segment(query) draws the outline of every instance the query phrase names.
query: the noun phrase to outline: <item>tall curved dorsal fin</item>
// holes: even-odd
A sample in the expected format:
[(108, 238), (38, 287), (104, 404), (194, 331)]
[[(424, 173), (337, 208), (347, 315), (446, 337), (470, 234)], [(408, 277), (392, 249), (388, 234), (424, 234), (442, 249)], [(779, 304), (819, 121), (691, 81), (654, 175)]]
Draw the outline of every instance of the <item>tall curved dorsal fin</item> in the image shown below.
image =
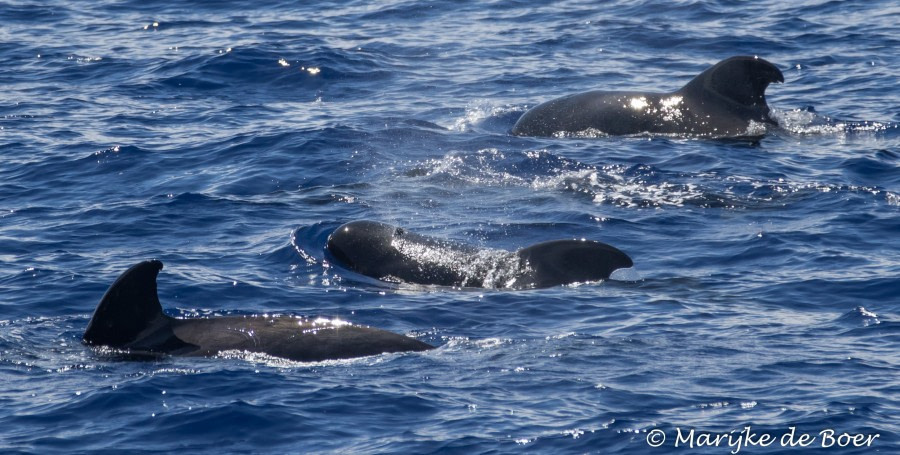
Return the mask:
[(103, 296), (92, 317), (83, 336), (83, 341), (90, 345), (103, 345), (113, 347), (124, 347), (163, 315), (161, 305), (158, 298), (156, 280), (159, 272), (163, 267), (162, 261), (148, 260), (133, 266), (120, 275)]
[(627, 254), (612, 246), (601, 242), (586, 240), (557, 240), (539, 243), (522, 249), (517, 252), (521, 260), (526, 261), (528, 265), (534, 272), (531, 278), (535, 287), (547, 287), (576, 282), (584, 282), (608, 279), (611, 273), (616, 269), (633, 267), (633, 261)]
[(773, 82), (784, 82), (784, 77), (782, 73), (775, 65), (761, 58), (746, 56), (735, 56), (724, 60), (714, 65), (701, 73), (684, 86), (679, 92), (687, 94), (698, 94), (708, 91), (744, 106), (766, 106), (765, 91), (769, 84)]

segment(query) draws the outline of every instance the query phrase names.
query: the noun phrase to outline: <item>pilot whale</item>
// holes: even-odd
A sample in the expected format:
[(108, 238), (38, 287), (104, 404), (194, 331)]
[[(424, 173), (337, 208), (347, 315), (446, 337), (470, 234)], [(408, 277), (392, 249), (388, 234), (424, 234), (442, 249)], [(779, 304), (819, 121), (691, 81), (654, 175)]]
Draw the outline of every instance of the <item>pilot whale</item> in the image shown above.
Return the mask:
[(288, 316), (230, 316), (180, 319), (164, 315), (158, 297), (156, 279), (164, 264), (156, 259), (133, 265), (121, 275), (104, 294), (91, 319), (83, 336), (83, 343), (92, 346), (105, 346), (122, 350), (135, 355), (151, 355), (212, 356), (222, 351), (235, 350), (266, 354), (296, 361), (317, 361), (349, 358), (405, 351), (424, 351), (434, 347), (418, 340), (387, 331), (350, 324), (344, 321), (320, 319), (312, 320)]
[(370, 277), (386, 281), (458, 287), (486, 287), (519, 289), (549, 287), (559, 285), (608, 279), (613, 270), (631, 267), (633, 263), (630, 257), (616, 248), (600, 242), (585, 240), (557, 240), (540, 243), (514, 252), (502, 250), (481, 249), (471, 245), (420, 235), (389, 224), (373, 221), (354, 221), (338, 227), (328, 238), (326, 249), (335, 262), (348, 269)]
[(510, 132), (519, 136), (550, 136), (589, 132), (611, 135), (659, 134), (692, 137), (727, 137), (760, 136), (762, 132), (749, 130), (753, 121), (762, 124), (777, 124), (770, 116), (764, 93), (770, 82), (785, 82), (782, 72), (770, 62), (756, 57), (736, 56), (724, 60), (705, 70), (677, 91), (669, 93), (594, 91), (570, 95), (539, 104), (522, 115)]

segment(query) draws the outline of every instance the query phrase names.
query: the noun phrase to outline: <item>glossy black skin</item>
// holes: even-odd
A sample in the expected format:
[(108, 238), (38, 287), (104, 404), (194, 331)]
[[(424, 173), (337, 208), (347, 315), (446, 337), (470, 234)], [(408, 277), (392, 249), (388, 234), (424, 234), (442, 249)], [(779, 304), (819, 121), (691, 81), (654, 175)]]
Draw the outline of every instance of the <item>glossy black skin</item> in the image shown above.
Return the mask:
[(163, 314), (157, 293), (156, 277), (163, 266), (160, 261), (150, 260), (133, 266), (123, 273), (106, 292), (94, 313), (83, 336), (83, 343), (94, 346), (106, 346), (139, 355), (153, 355), (212, 356), (222, 351), (234, 350), (261, 353), (296, 361), (315, 361), (350, 358), (402, 351), (424, 351), (434, 347), (415, 339), (383, 330), (346, 324), (335, 325), (287, 316), (233, 316), (185, 319), (173, 318)]
[(722, 61), (702, 72), (681, 89), (671, 93), (620, 92), (594, 91), (571, 95), (545, 102), (527, 111), (513, 127), (511, 133), (520, 136), (551, 136), (562, 133), (575, 133), (593, 130), (608, 135), (664, 134), (668, 135), (710, 137), (747, 137), (751, 120), (763, 124), (776, 124), (769, 116), (769, 108), (765, 99), (765, 90), (771, 82), (785, 82), (780, 70), (768, 61), (756, 57), (736, 56)]
[(514, 252), (494, 250), (498, 263), (479, 266), (475, 258), (483, 251), (471, 245), (438, 239), (410, 232), (398, 227), (376, 221), (354, 221), (341, 226), (329, 236), (327, 250), (338, 264), (348, 269), (373, 278), (417, 284), (462, 287), (485, 287), (491, 267), (506, 267), (511, 271), (508, 279), (495, 283), (491, 282), (492, 286), (516, 289), (549, 287), (559, 285), (608, 279), (613, 270), (631, 267), (634, 263), (624, 252), (601, 242), (582, 240), (559, 240), (540, 243)]
[[(447, 251), (462, 258), (477, 254), (477, 249), (467, 245), (437, 239), (420, 235), (392, 225), (371, 221), (355, 221), (340, 226), (329, 236), (326, 249), (339, 264), (360, 274), (379, 279), (398, 280), (410, 283), (446, 285), (460, 285), (467, 280), (466, 274), (456, 265), (454, 260), (424, 262), (422, 258), (405, 254), (392, 243), (401, 238), (405, 242), (438, 251)], [(470, 283), (467, 285), (480, 287), (480, 283)]]

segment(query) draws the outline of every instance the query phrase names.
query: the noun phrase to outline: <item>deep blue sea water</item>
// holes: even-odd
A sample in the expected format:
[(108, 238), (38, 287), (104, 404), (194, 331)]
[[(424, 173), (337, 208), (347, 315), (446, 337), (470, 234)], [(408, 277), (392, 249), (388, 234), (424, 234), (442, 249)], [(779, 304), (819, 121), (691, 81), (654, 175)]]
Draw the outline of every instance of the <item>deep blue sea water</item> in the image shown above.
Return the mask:
[[(849, 1), (501, 2), (186, 2), (163, 0), (84, 1), (0, 1), (0, 453), (481, 453), (728, 454), (728, 441), (693, 449), (675, 445), (678, 434), (735, 435), (745, 429), (779, 438), (790, 431), (816, 438), (809, 446), (742, 447), (740, 453), (900, 453), (900, 8), (891, 0)], [(129, 361), (102, 355), (80, 344), (81, 335), (102, 293), (127, 266), (151, 257), (167, 264), (159, 278), (161, 300), (170, 315), (283, 314), (334, 317), (411, 335), (440, 347), (433, 351), (308, 364), (250, 355)], [(328, 264), (322, 249), (333, 228), (357, 218), (385, 221), (428, 235), (510, 250), (546, 240), (583, 237), (613, 244), (632, 256), (636, 266), (606, 282), (526, 291), (397, 286), (360, 278)], [(767, 97), (780, 124), (758, 141), (644, 137), (520, 138), (507, 133), (526, 108), (562, 95), (594, 89), (672, 91), (713, 63), (733, 55), (759, 55), (780, 67), (787, 81), (769, 87)], [(879, 435), (868, 447), (837, 447), (841, 434)]]

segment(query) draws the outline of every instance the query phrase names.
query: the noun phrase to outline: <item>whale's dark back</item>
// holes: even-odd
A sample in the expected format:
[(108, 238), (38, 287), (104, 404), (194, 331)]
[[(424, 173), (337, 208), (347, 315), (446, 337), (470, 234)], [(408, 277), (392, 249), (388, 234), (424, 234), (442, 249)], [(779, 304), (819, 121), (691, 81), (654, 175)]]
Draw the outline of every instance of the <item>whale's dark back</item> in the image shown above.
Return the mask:
[(354, 221), (339, 227), (329, 238), (327, 247), (336, 261), (345, 268), (376, 279), (401, 281), (414, 284), (462, 287), (487, 287), (524, 288), (547, 287), (579, 282), (606, 280), (615, 269), (632, 267), (632, 260), (622, 251), (601, 242), (582, 240), (560, 240), (544, 242), (515, 252), (500, 250), (479, 249), (471, 245), (429, 237), (387, 224), (373, 221)]
[(657, 134), (687, 136), (730, 137), (747, 135), (752, 121), (772, 124), (764, 93), (770, 82), (784, 82), (783, 74), (771, 63), (757, 57), (735, 56), (724, 60), (705, 70), (677, 91), (669, 93), (604, 91), (598, 90), (570, 95), (545, 102), (531, 109), (521, 116), (512, 129), (511, 134), (523, 136), (549, 136), (561, 133), (593, 132), (610, 135)]
[(123, 350), (136, 355), (156, 355), (163, 354), (208, 356), (231, 350), (262, 353), (298, 361), (314, 361), (349, 358), (392, 352), (423, 351), (434, 347), (415, 339), (388, 331), (331, 320), (310, 320), (286, 316), (273, 317), (239, 316), (181, 319), (166, 316), (158, 299), (156, 277), (163, 266), (160, 261), (152, 260), (139, 263), (125, 271), (104, 294), (83, 336), (83, 343), (94, 346), (106, 346)]

